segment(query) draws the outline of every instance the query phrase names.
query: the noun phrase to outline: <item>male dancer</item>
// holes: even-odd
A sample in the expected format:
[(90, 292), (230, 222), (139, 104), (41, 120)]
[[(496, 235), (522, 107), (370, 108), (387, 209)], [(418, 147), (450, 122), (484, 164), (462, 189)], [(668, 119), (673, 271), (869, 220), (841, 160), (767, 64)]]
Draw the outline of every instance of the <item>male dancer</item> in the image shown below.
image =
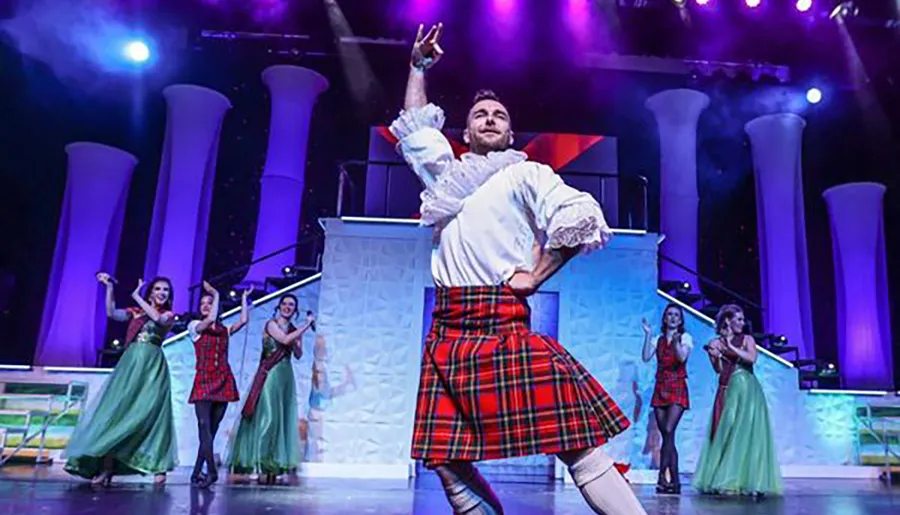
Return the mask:
[(610, 458), (598, 447), (629, 426), (626, 418), (597, 381), (555, 340), (530, 331), (527, 298), (577, 253), (602, 247), (612, 236), (598, 203), (590, 196), (565, 185), (550, 168), (527, 160), (527, 156), (510, 148), (513, 138), (508, 110), (492, 92), (479, 92), (468, 115), (464, 140), (471, 150), (458, 161), (440, 130), (445, 119), (442, 110), (426, 101), (425, 74), (444, 55), (438, 43), (443, 27), (439, 24), (424, 35), (421, 25), (414, 44), (404, 110), (391, 127), (403, 156), (423, 182), (421, 214), (423, 223), (434, 227), (436, 245), (432, 258), (432, 274), (437, 287), (433, 322), (424, 351), (411, 454), (437, 472), (454, 513), (472, 515), (503, 514), (500, 502), (472, 464), (476, 461), (534, 454), (555, 454), (565, 463), (588, 504), (597, 513), (609, 515), (642, 515), (644, 510)]

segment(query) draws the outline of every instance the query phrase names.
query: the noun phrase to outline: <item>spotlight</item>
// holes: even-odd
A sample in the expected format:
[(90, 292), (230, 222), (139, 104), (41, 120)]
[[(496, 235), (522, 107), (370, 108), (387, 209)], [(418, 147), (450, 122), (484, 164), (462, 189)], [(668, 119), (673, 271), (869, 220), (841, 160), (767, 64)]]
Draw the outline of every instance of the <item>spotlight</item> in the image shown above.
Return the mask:
[(747, 7), (752, 8), (756, 8), (760, 6), (761, 2), (761, 0), (745, 0), (745, 3)]
[(150, 50), (147, 44), (140, 40), (135, 40), (126, 44), (124, 48), (124, 53), (126, 58), (136, 63), (145, 63), (150, 57)]
[(114, 348), (119, 347), (121, 344), (120, 340), (118, 339), (113, 339), (111, 343)]
[(177, 313), (174, 317), (174, 321), (177, 322), (179, 322), (181, 319), (180, 315), (177, 315)]
[(807, 91), (806, 96), (807, 101), (811, 104), (816, 104), (821, 101), (823, 96), (821, 91), (817, 88), (813, 87)]
[(285, 266), (282, 270), (283, 275), (286, 277), (290, 276), (293, 272), (292, 267), (288, 266)]
[(710, 0), (696, 0), (697, 5), (701, 6), (705, 6), (709, 4), (710, 2)]
[(802, 12), (806, 12), (810, 10), (812, 6), (812, 0), (797, 0), (795, 6), (798, 11)]
[(829, 16), (829, 19), (834, 19), (839, 17), (843, 19), (844, 18), (855, 16), (859, 14), (859, 8), (855, 5), (853, 1), (847, 1), (841, 3), (834, 7)]
[(788, 341), (786, 336), (782, 335), (777, 335), (779, 336), (775, 336), (772, 340), (772, 344), (775, 346), (782, 346), (786, 345)]
[(238, 292), (235, 290), (233, 289), (229, 291), (229, 297), (231, 297), (233, 299), (238, 297)]

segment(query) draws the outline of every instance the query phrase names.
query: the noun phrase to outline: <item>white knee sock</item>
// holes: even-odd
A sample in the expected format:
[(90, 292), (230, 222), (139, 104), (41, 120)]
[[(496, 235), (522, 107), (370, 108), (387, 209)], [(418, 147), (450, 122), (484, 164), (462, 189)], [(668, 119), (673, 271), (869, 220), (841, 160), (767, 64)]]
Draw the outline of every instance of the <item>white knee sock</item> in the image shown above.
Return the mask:
[(567, 464), (571, 475), (586, 501), (595, 513), (603, 515), (646, 515), (645, 511), (622, 475), (615, 469), (613, 460), (600, 449), (596, 448), (577, 455), (559, 456)]
[(436, 471), (440, 478), (449, 502), (457, 515), (503, 515), (503, 508), (487, 482), (480, 474), (471, 463), (458, 462), (437, 467)]

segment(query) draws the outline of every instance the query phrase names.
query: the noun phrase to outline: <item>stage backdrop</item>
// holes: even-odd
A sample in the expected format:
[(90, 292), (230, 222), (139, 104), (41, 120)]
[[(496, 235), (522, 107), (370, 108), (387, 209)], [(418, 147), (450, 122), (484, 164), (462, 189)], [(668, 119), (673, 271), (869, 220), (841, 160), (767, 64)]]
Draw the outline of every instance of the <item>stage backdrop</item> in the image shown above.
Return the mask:
[[(321, 280), (294, 288), (302, 309), (318, 311), (318, 332), (304, 339), (305, 356), (294, 363), (299, 405), (298, 438), (307, 440), (304, 473), (311, 475), (404, 477), (413, 470), (409, 452), (423, 335), (429, 320), (431, 230), (412, 224), (330, 220), (323, 221), (327, 233)], [(666, 299), (657, 293), (657, 235), (617, 234), (610, 248), (573, 260), (541, 289), (535, 300), (535, 328), (554, 334), (599, 379), (633, 421), (633, 427), (607, 445), (613, 457), (638, 469), (654, 468), (659, 444), (648, 416), (655, 364), (641, 362), (641, 317), (647, 317), (657, 328)], [(763, 354), (756, 369), (768, 400), (781, 462), (783, 466), (844, 465), (855, 464), (854, 397), (846, 395), (818, 395), (798, 390), (796, 370)], [(702, 350), (696, 349), (688, 363), (692, 409), (685, 414), (677, 435), (683, 472), (694, 469), (706, 431), (717, 381)], [(171, 370), (182, 465), (192, 464), (197, 444), (193, 410), (186, 402), (193, 377), (193, 347), (182, 336), (165, 347)], [(243, 399), (258, 363), (263, 324), (272, 314), (277, 297), (255, 307), (250, 325), (233, 338), (230, 361), (237, 376)], [(326, 401), (320, 409), (308, 409), (317, 336), (328, 352), (320, 352), (321, 370), (327, 374)], [(689, 313), (686, 327), (700, 346), (713, 336), (709, 321)], [(504, 468), (547, 466), (547, 459), (538, 458), (506, 462)], [(223, 428), (233, 428), (241, 403), (230, 406)], [(227, 434), (218, 440), (216, 451), (224, 455)]]
[[(643, 223), (643, 205), (627, 201), (620, 206), (619, 190), (621, 185), (618, 174), (617, 145), (615, 138), (598, 135), (565, 134), (555, 133), (520, 133), (516, 132), (514, 148), (526, 153), (530, 159), (550, 166), (559, 173), (565, 182), (594, 196), (603, 205), (610, 226), (620, 226), (619, 219), (620, 214), (636, 225)], [(411, 218), (418, 214), (420, 202), (419, 197), (422, 187), (418, 179), (410, 170), (396, 151), (397, 140), (386, 127), (373, 127), (370, 132), (368, 161), (365, 178), (365, 197), (364, 214), (370, 217), (388, 217)], [(460, 130), (449, 129), (444, 131), (457, 156), (466, 151)], [(635, 200), (641, 197), (625, 196), (623, 200)]]

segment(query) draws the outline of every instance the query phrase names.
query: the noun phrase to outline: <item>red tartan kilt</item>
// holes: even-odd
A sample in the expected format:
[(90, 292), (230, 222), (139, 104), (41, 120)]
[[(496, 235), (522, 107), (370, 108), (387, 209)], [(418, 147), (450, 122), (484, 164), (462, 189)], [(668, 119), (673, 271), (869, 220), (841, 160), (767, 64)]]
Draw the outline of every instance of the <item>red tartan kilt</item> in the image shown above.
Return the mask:
[(433, 321), (424, 349), (411, 453), (413, 458), (425, 460), (428, 467), (451, 461), (479, 461), (537, 454), (550, 454), (599, 446), (629, 426), (628, 420), (600, 384), (553, 338), (529, 331), (530, 310), (525, 300), (516, 296), (507, 287), (456, 287), (437, 289)]
[(230, 368), (223, 370), (198, 370), (195, 377), (190, 397), (188, 402), (193, 403), (200, 401), (227, 402), (234, 402), (239, 400), (239, 395), (235, 379)]
[(674, 377), (672, 378), (657, 378), (656, 383), (651, 401), (651, 406), (656, 407), (663, 407), (676, 404), (680, 405), (686, 409), (690, 409), (690, 403), (687, 382), (685, 378)]

